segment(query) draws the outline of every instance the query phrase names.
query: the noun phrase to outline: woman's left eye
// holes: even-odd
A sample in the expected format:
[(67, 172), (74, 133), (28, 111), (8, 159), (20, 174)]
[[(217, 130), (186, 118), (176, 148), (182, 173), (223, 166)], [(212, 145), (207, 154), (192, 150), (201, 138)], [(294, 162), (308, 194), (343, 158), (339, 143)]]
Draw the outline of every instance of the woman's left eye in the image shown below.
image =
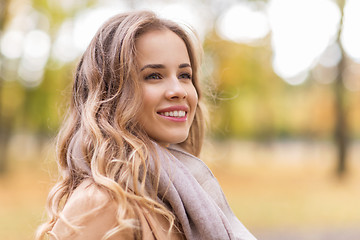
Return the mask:
[(180, 74), (179, 78), (182, 79), (192, 79), (192, 77), (190, 73), (182, 73), (184, 74)]

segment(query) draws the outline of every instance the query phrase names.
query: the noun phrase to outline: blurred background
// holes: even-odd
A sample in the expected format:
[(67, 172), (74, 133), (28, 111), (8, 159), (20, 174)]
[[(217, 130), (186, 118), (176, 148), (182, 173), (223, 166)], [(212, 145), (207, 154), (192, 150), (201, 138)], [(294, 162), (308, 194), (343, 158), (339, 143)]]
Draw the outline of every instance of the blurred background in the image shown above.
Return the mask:
[(360, 239), (360, 135), (360, 13), (360, 1), (354, 0), (195, 0), (191, 1), (139, 0), (0, 0), (0, 239), (13, 240), (32, 239), (37, 226), (46, 219), (45, 208), (46, 197), (50, 188), (57, 180), (57, 169), (54, 156), (54, 140), (67, 106), (75, 64), (97, 30), (104, 21), (114, 14), (135, 9), (151, 9), (161, 16), (194, 26), (204, 47), (203, 82), (211, 90), (207, 97), (210, 104), (210, 125), (202, 156), (220, 182), (234, 212), (258, 239), (351, 239)]

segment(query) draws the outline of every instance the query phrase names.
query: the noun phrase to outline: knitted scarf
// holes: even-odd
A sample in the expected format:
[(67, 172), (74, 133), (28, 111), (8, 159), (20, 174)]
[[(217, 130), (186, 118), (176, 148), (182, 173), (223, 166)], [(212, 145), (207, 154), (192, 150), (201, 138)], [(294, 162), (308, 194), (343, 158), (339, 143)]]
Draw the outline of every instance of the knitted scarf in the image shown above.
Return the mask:
[[(176, 145), (171, 145), (166, 149), (155, 143), (156, 155), (160, 162), (160, 179), (158, 189), (159, 198), (163, 200), (166, 204), (170, 206), (177, 219), (180, 223), (185, 235), (186, 239), (215, 239), (224, 240), (228, 239), (245, 240), (257, 240), (244, 226), (236, 217), (230, 208), (218, 182), (209, 169), (200, 159), (186, 152)], [(153, 168), (153, 161), (150, 161), (150, 172)]]

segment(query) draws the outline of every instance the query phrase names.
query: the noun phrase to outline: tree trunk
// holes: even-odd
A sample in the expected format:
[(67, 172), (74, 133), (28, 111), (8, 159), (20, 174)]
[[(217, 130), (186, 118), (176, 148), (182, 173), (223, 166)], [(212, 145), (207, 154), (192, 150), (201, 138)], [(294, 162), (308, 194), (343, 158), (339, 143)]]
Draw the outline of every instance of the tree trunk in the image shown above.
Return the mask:
[(346, 67), (346, 56), (340, 41), (342, 27), (343, 25), (344, 8), (345, 0), (338, 0), (339, 7), (341, 11), (341, 17), (340, 26), (337, 38), (337, 41), (341, 50), (342, 57), (338, 65), (338, 72), (335, 84), (334, 83), (335, 101), (336, 99), (335, 108), (335, 117), (336, 121), (335, 130), (335, 141), (337, 148), (337, 158), (338, 156), (337, 173), (340, 178), (345, 174), (346, 170), (346, 163), (348, 143), (348, 139), (347, 126), (345, 106), (344, 101), (345, 95), (345, 91), (343, 83), (343, 73)]
[[(6, 125), (6, 122), (3, 115), (2, 104), (3, 96), (2, 98), (3, 84), (4, 80), (2, 76), (3, 74), (3, 70), (1, 64), (0, 67), (0, 174), (4, 173), (6, 171), (7, 167), (7, 147), (10, 135), (8, 133), (9, 130)], [(5, 24), (7, 17), (7, 12), (9, 1), (4, 0), (0, 0), (0, 33), (2, 33), (4, 29)], [(0, 52), (0, 57), (3, 58), (2, 54)]]
[(338, 163), (337, 170), (337, 174), (342, 177), (346, 171), (346, 163), (347, 153), (348, 139), (346, 119), (346, 115), (344, 103), (344, 97), (345, 93), (341, 75), (342, 75), (344, 68), (344, 58), (340, 63), (338, 67), (339, 71), (338, 76), (334, 85), (335, 95), (336, 99), (335, 112), (336, 116), (335, 137), (335, 141), (337, 148)]

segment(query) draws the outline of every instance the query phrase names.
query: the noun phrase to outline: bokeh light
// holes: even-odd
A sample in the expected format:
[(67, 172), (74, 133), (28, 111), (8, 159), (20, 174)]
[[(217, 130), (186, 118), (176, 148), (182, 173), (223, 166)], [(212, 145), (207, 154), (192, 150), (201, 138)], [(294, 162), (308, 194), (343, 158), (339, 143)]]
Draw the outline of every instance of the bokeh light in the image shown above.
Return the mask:
[(127, 10), (127, 6), (120, 3), (122, 2), (115, 3), (115, 2), (108, 5), (103, 5), (100, 7), (96, 7), (85, 10), (80, 12), (75, 18), (74, 22), (73, 37), (73, 41), (76, 48), (83, 52), (89, 44), (91, 40), (95, 34), (102, 24), (112, 16), (116, 14)]
[(350, 91), (360, 91), (360, 78), (359, 80), (360, 72), (360, 63), (354, 62), (347, 66), (343, 74), (343, 78), (344, 86)]
[(332, 67), (337, 66), (340, 61), (342, 57), (342, 55), (340, 47), (338, 43), (334, 42), (334, 43), (328, 46), (320, 56), (319, 59), (319, 64), (320, 64), (326, 67)]
[(48, 59), (50, 53), (51, 41), (49, 36), (46, 32), (39, 30), (33, 30), (28, 33), (25, 37), (24, 42), (24, 53), (18, 71), (20, 76), (23, 81), (24, 85), (31, 87), (35, 87), (41, 82), (43, 74), (44, 69)]
[(360, 21), (360, 1), (356, 0), (347, 0), (344, 9), (344, 26), (343, 26), (341, 39), (343, 47), (346, 53), (355, 61), (360, 62), (360, 33), (359, 29)]
[(1, 52), (5, 57), (9, 59), (13, 59), (20, 58), (22, 54), (23, 47), (24, 33), (18, 30), (10, 30), (6, 32), (5, 32), (2, 38), (1, 39)]
[(197, 1), (192, 2), (188, 1), (180, 2), (175, 2), (164, 4), (165, 3), (160, 1), (156, 2), (144, 2), (138, 6), (138, 9), (150, 10), (153, 11), (161, 17), (163, 18), (172, 20), (187, 26), (194, 28), (199, 37), (199, 38), (203, 40), (207, 32), (211, 29), (211, 25), (207, 24), (210, 20), (210, 16), (209, 14), (210, 10), (208, 6)]
[(80, 49), (76, 48), (75, 44), (74, 43), (74, 33), (73, 28), (74, 22), (71, 20), (67, 20), (62, 24), (57, 34), (54, 42), (52, 48), (52, 57), (59, 61), (64, 63), (73, 61), (80, 53)]
[(250, 44), (257, 40), (264, 38), (269, 32), (269, 27), (268, 20), (263, 10), (264, 6), (260, 7), (259, 4), (253, 3), (246, 3), (242, 2), (232, 6), (223, 13), (218, 20), (216, 25), (216, 29), (219, 35), (223, 38), (232, 41), (240, 43), (246, 43)]
[(340, 12), (338, 7), (334, 2), (327, 0), (294, 0), (290, 1), (286, 0), (270, 0), (268, 12), (272, 30), (272, 43), (274, 55), (273, 60), (273, 67), (275, 72), (287, 82), (294, 85), (299, 84), (306, 80), (306, 72), (312, 68), (316, 62), (316, 60), (325, 49), (336, 39), (340, 18)]

